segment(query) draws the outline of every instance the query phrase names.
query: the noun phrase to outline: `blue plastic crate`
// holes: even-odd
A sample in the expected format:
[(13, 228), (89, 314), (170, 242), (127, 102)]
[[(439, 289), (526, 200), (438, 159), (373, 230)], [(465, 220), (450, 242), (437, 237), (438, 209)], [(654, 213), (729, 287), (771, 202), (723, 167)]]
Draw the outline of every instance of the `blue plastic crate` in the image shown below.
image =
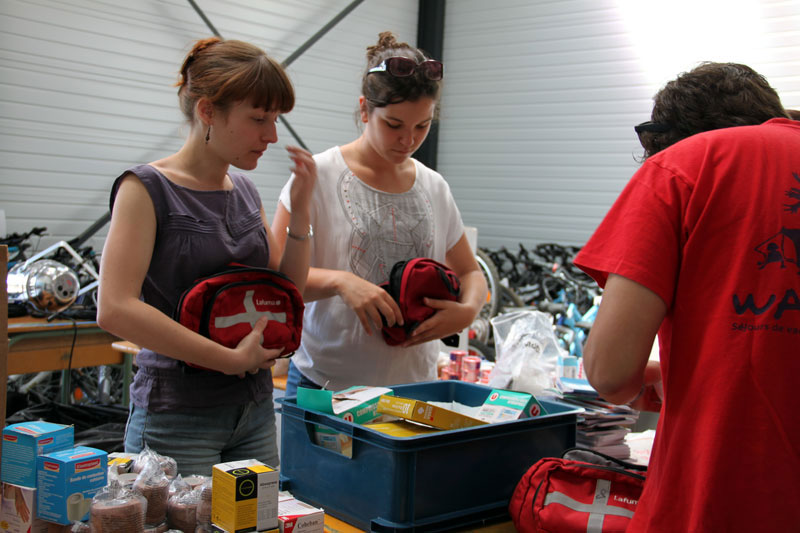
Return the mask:
[[(407, 438), (397, 438), (343, 420), (337, 417), (297, 406), (295, 397), (278, 399), (282, 403), (281, 488), (292, 492), (295, 497), (322, 508), (331, 515), (365, 530), (378, 531), (437, 531), (509, 519), (507, 508), (510, 497), (518, 481), (530, 466), (542, 457), (560, 455), (562, 451), (575, 445), (577, 419), (582, 410), (560, 402), (541, 400), (548, 414), (534, 418), (504, 422)], [(454, 380), (391, 386), (396, 395), (425, 401), (456, 402), (471, 406), (482, 405), (492, 388)], [(352, 459), (314, 443), (315, 424), (347, 435), (353, 438)]]

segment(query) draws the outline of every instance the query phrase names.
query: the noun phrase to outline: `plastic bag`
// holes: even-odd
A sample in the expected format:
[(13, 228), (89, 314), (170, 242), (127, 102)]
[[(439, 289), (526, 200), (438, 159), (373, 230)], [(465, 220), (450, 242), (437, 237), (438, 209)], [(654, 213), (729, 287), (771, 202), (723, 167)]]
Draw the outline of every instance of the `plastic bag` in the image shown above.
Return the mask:
[(493, 328), (496, 351), (496, 363), (490, 375), (489, 387), (511, 389), (541, 395), (545, 390), (554, 386), (555, 382), (559, 355), (563, 353), (553, 330), (552, 316), (541, 311), (529, 310), (522, 310), (498, 315), (490, 320)]
[(90, 525), (92, 533), (139, 533), (143, 531), (148, 502), (144, 496), (123, 488), (116, 480), (112, 480), (110, 484), (105, 487), (94, 496), (92, 500), (90, 515)]
[(170, 493), (167, 506), (167, 521), (168, 525), (171, 529), (190, 532), (194, 532), (197, 527), (197, 508), (201, 498), (201, 491), (192, 489), (189, 484), (182, 480), (180, 474), (170, 483)]
[(158, 526), (166, 521), (170, 480), (164, 472), (160, 461), (163, 457), (146, 447), (140, 454), (139, 458), (133, 466), (142, 465), (133, 486), (133, 490), (146, 498), (147, 502), (146, 514), (144, 520), (145, 526)]

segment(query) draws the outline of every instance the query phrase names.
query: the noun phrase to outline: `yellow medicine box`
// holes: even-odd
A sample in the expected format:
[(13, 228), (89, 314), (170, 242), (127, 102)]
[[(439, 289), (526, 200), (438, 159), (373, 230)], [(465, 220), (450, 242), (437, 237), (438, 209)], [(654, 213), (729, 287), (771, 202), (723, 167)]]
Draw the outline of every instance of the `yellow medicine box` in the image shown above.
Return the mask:
[(464, 428), (485, 425), (486, 422), (443, 408), (418, 400), (394, 396), (385, 395), (380, 397), (377, 408), (379, 413), (393, 415), (408, 420), (447, 430)]
[(212, 523), (231, 533), (238, 533), (269, 530), (278, 527), (277, 513), (278, 509), (278, 487), (279, 475), (278, 471), (254, 459), (215, 464), (212, 471)]

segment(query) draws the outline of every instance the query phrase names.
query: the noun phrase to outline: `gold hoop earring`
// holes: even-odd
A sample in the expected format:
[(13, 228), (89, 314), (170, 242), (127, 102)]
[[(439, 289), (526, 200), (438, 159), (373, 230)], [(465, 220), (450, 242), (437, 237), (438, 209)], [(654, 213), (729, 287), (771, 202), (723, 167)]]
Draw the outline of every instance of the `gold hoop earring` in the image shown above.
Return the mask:
[(208, 144), (210, 137), (211, 126), (209, 124), (208, 128), (207, 133), (205, 137), (205, 143)]

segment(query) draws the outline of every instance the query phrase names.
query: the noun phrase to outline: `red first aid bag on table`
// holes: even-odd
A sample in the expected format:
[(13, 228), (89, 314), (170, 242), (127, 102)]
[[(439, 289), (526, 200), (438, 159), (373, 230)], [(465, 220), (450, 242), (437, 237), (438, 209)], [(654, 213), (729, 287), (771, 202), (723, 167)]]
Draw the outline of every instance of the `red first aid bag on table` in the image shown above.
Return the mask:
[(526, 533), (624, 533), (634, 513), (644, 486), (646, 467), (619, 460), (590, 449), (573, 448), (564, 452), (561, 458), (550, 457), (539, 460), (523, 475), (512, 495), (509, 506), (509, 513), (518, 532)]
[(400, 344), (407, 339), (415, 327), (434, 314), (435, 310), (424, 304), (424, 297), (445, 300), (456, 301), (460, 294), (460, 280), (453, 271), (446, 266), (430, 258), (416, 258), (406, 261), (401, 261), (394, 264), (390, 273), (389, 281), (381, 285), (393, 298), (397, 303), (404, 318), (404, 326), (383, 326), (382, 334), (387, 344), (392, 345)]
[(251, 332), (257, 320), (265, 315), (269, 320), (263, 334), (262, 347), (267, 348), (285, 347), (281, 356), (290, 356), (299, 347), (301, 339), (304, 305), (302, 297), (294, 283), (284, 274), (270, 269), (232, 264), (225, 271), (196, 280), (182, 295), (176, 308), (174, 319), (188, 328), (227, 347), (236, 347), (243, 338)]

